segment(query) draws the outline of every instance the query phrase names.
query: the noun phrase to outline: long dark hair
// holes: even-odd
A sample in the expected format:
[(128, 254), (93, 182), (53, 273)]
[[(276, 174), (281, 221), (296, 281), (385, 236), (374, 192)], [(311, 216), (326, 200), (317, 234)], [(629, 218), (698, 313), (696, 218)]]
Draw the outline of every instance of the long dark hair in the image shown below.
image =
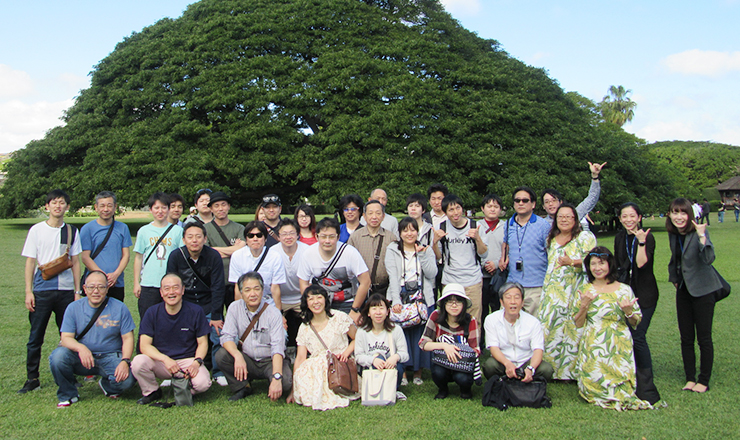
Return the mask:
[(332, 316), (330, 309), (330, 300), (327, 291), (319, 285), (313, 284), (306, 288), (301, 298), (300, 306), (302, 322), (309, 325), (314, 316), (307, 304), (307, 299), (309, 295), (320, 295), (324, 297), (325, 301), (325, 311), (328, 317)]
[[(404, 230), (409, 226), (410, 226), (415, 230), (419, 233), (419, 227), (417, 221), (409, 216), (405, 216), (399, 223), (399, 237)], [(399, 238), (399, 239), (396, 243), (401, 254), (405, 259), (403, 240)]]
[(446, 304), (452, 296), (457, 296), (462, 304), (462, 309), (456, 320), (458, 325), (463, 328), (467, 339), (469, 325), (472, 318), (468, 311), (468, 307), (466, 299), (455, 295), (451, 295), (443, 300), (437, 307), (438, 315), (435, 321), (438, 324), (446, 324), (448, 316), (448, 312), (446, 310)]
[[(301, 211), (310, 218), (309, 228), (314, 235), (316, 234), (316, 220), (315, 215), (313, 209), (308, 205), (304, 204), (295, 209), (294, 216), (294, 220), (298, 223), (298, 216)], [(300, 226), (298, 226), (297, 232), (298, 232), (300, 236)]]
[(571, 204), (567, 203), (563, 203), (556, 211), (552, 226), (547, 238), (547, 246), (549, 246), (551, 242), (559, 233), (568, 231), (562, 231), (558, 228), (557, 221), (557, 216), (561, 209), (570, 209), (574, 216), (574, 225), (570, 232), (570, 237), (566, 244), (575, 238), (582, 232), (582, 228), (579, 220), (577, 211), (575, 207)]
[[(391, 305), (389, 301), (385, 297), (378, 293), (374, 293), (369, 297), (361, 311), (362, 320), (361, 321), (361, 328), (368, 332), (373, 330), (373, 323), (369, 315), (370, 308), (376, 306), (385, 305), (388, 311), (390, 311)], [(390, 319), (390, 313), (388, 313), (383, 323), (383, 328), (390, 333), (393, 330), (394, 326)]]
[[(685, 235), (695, 231), (695, 228), (693, 224), (694, 216), (691, 202), (685, 198), (677, 198), (672, 201), (669, 207), (666, 217), (666, 228), (667, 232), (676, 235)], [(687, 225), (683, 231), (680, 231), (672, 222), (670, 216), (670, 212), (683, 212), (687, 213), (688, 217)]]
[[(592, 258), (599, 258), (602, 260), (606, 261), (609, 267), (609, 272), (606, 278), (608, 285), (616, 281), (618, 276), (617, 271), (617, 265), (615, 257), (609, 249), (603, 246), (597, 246), (592, 249), (589, 252), (583, 260), (583, 267), (585, 268), (589, 282), (593, 282), (595, 278), (591, 272), (590, 263)], [(594, 255), (592, 254), (606, 254), (605, 258)]]

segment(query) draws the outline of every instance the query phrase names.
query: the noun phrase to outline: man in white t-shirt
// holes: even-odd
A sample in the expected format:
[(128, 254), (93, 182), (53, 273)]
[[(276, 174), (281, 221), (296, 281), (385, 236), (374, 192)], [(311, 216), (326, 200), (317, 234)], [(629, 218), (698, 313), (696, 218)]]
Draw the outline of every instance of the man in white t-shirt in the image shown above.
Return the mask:
[(518, 283), (505, 283), (499, 291), (501, 309), (488, 316), (485, 321), (486, 345), (491, 353), (491, 357), (483, 364), (483, 371), (487, 379), (494, 375), (520, 378), (522, 382), (531, 382), (534, 378), (552, 380), (553, 369), (550, 364), (542, 360), (544, 349), (544, 338), (542, 325), (538, 319), (522, 310), (523, 303), (524, 287)]
[(359, 252), (354, 247), (344, 244), (340, 247), (337, 246), (340, 232), (339, 224), (332, 218), (325, 218), (318, 222), (316, 229), (319, 242), (309, 247), (299, 265), (298, 271), (301, 293), (311, 284), (318, 284), (328, 291), (329, 296), (332, 301), (331, 308), (346, 312), (358, 324), (361, 317), (360, 310), (365, 300), (370, 284), (370, 275), (368, 269)]
[(247, 272), (256, 271), (262, 276), (265, 287), (264, 291), (265, 299), (269, 304), (273, 304), (280, 310), (282, 306), (280, 285), (286, 282), (285, 270), (281, 257), (275, 252), (270, 252), (270, 248), (266, 246), (268, 231), (264, 223), (256, 220), (246, 224), (245, 231), (246, 246), (234, 252), (231, 257), (228, 280), (235, 285), (234, 296), (236, 301), (242, 298), (236, 284), (240, 277)]
[(281, 257), (285, 271), (286, 282), (280, 285), (281, 295), (282, 312), (287, 324), (288, 339), (286, 344), (291, 356), (295, 356), (297, 335), (301, 322), (300, 310), (301, 294), (300, 282), (297, 274), (300, 262), (309, 246), (297, 240), (299, 228), (294, 219), (284, 218), (279, 226), (278, 232), (281, 243), (270, 248), (270, 253), (275, 253)]
[[(49, 214), (49, 219), (30, 227), (21, 255), (26, 257), (25, 272), (25, 305), (29, 312), (30, 332), (27, 347), (27, 380), (17, 393), (24, 394), (40, 387), (39, 374), (39, 366), (41, 358), (41, 349), (49, 320), (53, 311), (57, 326), (60, 330), (67, 305), (80, 298), (80, 265), (78, 256), (82, 251), (80, 238), (76, 227), (64, 223), (64, 214), (69, 209), (70, 197), (63, 190), (53, 190), (47, 196), (45, 206)], [(67, 250), (73, 267), (45, 280), (38, 266), (44, 265), (62, 256)]]
[(440, 224), (440, 228), (434, 231), (433, 249), (437, 258), (441, 258), (444, 263), (443, 268), (442, 285), (456, 283), (463, 286), (472, 303), (469, 313), (480, 323), (482, 298), (482, 277), (480, 261), (487, 254), (487, 245), (479, 233), (480, 227), (463, 215), (462, 199), (453, 194), (449, 194), (443, 199), (442, 206), (447, 216), (447, 220)]

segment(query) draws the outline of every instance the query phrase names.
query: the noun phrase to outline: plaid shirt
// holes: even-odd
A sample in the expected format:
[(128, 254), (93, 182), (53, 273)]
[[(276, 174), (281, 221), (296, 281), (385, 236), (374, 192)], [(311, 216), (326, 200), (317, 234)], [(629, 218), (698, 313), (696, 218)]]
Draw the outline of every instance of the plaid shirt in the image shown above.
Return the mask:
[[(436, 310), (429, 317), (423, 334), (419, 342), (419, 346), (423, 350), (425, 345), (429, 342), (436, 342), (441, 335), (464, 336), (464, 329), (461, 327), (457, 327), (453, 329), (435, 322), (439, 314)], [(478, 344), (479, 332), (478, 325), (476, 319), (471, 316), (471, 320), (468, 327), (468, 331), (467, 344), (480, 356), (479, 342)]]

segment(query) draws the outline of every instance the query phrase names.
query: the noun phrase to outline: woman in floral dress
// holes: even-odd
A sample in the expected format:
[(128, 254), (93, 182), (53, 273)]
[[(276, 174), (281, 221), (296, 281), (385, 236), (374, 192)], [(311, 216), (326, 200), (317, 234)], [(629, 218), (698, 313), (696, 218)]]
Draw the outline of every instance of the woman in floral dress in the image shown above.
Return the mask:
[[(304, 293), (301, 300), (303, 320), (296, 339), (298, 347), (293, 376), (293, 391), (288, 401), (311, 407), (317, 411), (349, 406), (349, 401), (358, 399), (360, 394), (348, 397), (336, 394), (329, 387), (327, 376), (328, 369), (327, 350), (311, 328), (312, 325), (319, 334), (330, 351), (339, 357), (344, 362), (354, 351), (356, 328), (351, 318), (344, 312), (327, 309), (329, 301), (326, 291), (318, 285), (310, 285)], [(352, 342), (348, 342), (348, 335)]]
[(575, 380), (577, 375), (574, 369), (577, 355), (580, 333), (572, 319), (572, 308), (577, 297), (576, 293), (585, 278), (582, 266), (583, 257), (596, 245), (596, 239), (591, 232), (582, 230), (575, 207), (569, 204), (563, 204), (557, 210), (551, 231), (548, 237), (548, 267), (544, 282), (538, 317), (543, 325), (545, 344), (543, 359), (552, 365), (554, 370), (553, 378), (559, 380)]
[(636, 327), (641, 319), (641, 313), (636, 298), (628, 285), (617, 282), (617, 270), (614, 256), (607, 248), (599, 246), (591, 250), (584, 260), (584, 265), (590, 282), (582, 286), (574, 308), (574, 319), (576, 327), (583, 328), (578, 354), (576, 369), (579, 373), (578, 380), (579, 393), (587, 401), (603, 408), (620, 410), (653, 409), (652, 404), (635, 396), (635, 368), (632, 338), (628, 326)]

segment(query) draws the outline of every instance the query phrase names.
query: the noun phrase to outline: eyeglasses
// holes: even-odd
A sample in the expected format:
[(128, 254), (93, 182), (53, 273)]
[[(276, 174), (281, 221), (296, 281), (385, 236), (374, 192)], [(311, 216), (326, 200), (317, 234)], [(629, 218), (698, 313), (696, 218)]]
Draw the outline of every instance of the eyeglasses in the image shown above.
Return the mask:
[(589, 256), (593, 257), (597, 257), (603, 259), (604, 259), (608, 258), (610, 254), (606, 253), (589, 253)]
[(107, 288), (107, 286), (105, 285), (85, 285), (86, 290), (93, 291), (105, 291)]
[(337, 238), (339, 236), (336, 234), (331, 234), (329, 235), (321, 234), (317, 237), (321, 240), (325, 240), (329, 239), (332, 240)]
[(355, 212), (359, 210), (359, 208), (357, 207), (348, 207), (343, 209), (344, 212)]
[(297, 217), (297, 219), (306, 219), (311, 218), (307, 215), (303, 214), (299, 214)]
[(558, 215), (556, 218), (559, 220), (564, 220), (572, 219), (576, 218), (572, 215)]
[(513, 199), (514, 203), (530, 203), (531, 199), (527, 198), (523, 199), (515, 198)]
[(455, 305), (460, 305), (462, 304), (462, 300), (458, 298), (454, 297), (450, 297), (446, 302), (446, 304)]
[(293, 237), (297, 236), (296, 232), (292, 232), (293, 231), (289, 232), (283, 232), (279, 234), (282, 237)]
[(251, 239), (254, 238), (263, 238), (263, 236), (264, 236), (262, 232), (257, 232), (259, 233), (248, 233), (247, 232), (246, 237)]

